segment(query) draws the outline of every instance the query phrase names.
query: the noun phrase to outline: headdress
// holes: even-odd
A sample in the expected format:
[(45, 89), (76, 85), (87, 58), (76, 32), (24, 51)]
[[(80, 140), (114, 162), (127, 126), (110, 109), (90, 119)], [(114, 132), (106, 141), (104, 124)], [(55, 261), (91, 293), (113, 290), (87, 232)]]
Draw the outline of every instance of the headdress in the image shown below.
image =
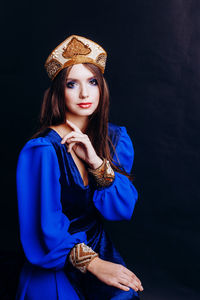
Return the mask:
[(54, 49), (48, 57), (45, 63), (45, 67), (48, 75), (52, 81), (60, 71), (65, 68), (72, 65), (82, 63), (91, 63), (99, 67), (102, 73), (104, 73), (107, 55), (106, 51), (102, 47), (96, 43), (84, 37), (73, 35), (66, 39)]

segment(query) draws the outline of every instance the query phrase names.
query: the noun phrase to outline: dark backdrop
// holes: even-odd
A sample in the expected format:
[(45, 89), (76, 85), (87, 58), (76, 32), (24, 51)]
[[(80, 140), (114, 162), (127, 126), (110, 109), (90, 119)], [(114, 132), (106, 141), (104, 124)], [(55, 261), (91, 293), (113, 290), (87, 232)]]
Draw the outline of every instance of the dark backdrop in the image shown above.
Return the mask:
[(44, 91), (50, 83), (43, 67), (45, 60), (51, 51), (70, 34), (84, 35), (102, 45), (109, 52), (105, 76), (110, 86), (111, 98), (110, 122), (125, 126), (133, 141), (135, 152), (135, 159), (133, 171), (135, 178), (135, 184), (139, 193), (139, 199), (131, 222), (106, 222), (106, 226), (117, 247), (123, 255), (129, 268), (143, 281), (144, 291), (140, 297), (147, 300), (190, 299), (199, 299), (198, 291), (200, 266), (199, 259), (199, 225), (200, 221), (199, 200), (200, 141), (199, 137), (200, 119), (200, 0), (180, 0), (80, 1), (32, 1), (14, 1), (1, 4), (1, 85), (1, 159), (1, 233), (1, 279), (0, 299), (9, 299), (15, 288), (20, 268), (20, 248), (18, 232), (15, 175), (18, 153), (28, 138), (32, 135), (35, 129)]

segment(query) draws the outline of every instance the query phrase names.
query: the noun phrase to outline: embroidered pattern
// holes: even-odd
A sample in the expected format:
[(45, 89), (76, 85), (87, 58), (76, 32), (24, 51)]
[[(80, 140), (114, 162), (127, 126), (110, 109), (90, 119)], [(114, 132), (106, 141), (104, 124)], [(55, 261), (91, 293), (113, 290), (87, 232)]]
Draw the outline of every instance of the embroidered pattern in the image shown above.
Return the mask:
[(45, 68), (46, 66), (46, 70), (50, 78), (53, 79), (55, 74), (56, 74), (56, 72), (63, 66), (56, 60), (55, 59), (51, 60), (48, 64), (46, 64)]
[(115, 177), (115, 175), (114, 171), (111, 166), (109, 162), (109, 160), (106, 160), (104, 157), (102, 165), (100, 166), (96, 169), (92, 169), (88, 168), (88, 172), (92, 174), (94, 177), (96, 181), (98, 186), (102, 187), (106, 187), (110, 185), (114, 181)]
[(62, 54), (63, 57), (67, 59), (77, 55), (86, 55), (90, 53), (91, 51), (91, 50), (88, 45), (86, 45), (80, 41), (76, 38), (72, 38), (72, 39), (68, 45), (67, 44), (67, 48), (64, 48), (64, 50)]
[(79, 243), (73, 247), (70, 253), (69, 259), (73, 266), (80, 270), (82, 273), (86, 273), (87, 269), (87, 266), (94, 258), (99, 256), (98, 253), (94, 252), (91, 248), (83, 243)]
[(100, 53), (96, 59), (96, 62), (102, 66), (104, 68), (105, 68), (106, 62), (106, 55), (102, 53), (101, 54)]

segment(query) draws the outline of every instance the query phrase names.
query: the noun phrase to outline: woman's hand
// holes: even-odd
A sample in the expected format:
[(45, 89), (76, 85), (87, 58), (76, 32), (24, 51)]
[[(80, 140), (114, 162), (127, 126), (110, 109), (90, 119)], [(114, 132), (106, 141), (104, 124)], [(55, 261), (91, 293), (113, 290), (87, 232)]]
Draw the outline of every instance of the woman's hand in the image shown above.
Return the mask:
[(110, 285), (125, 291), (127, 291), (131, 288), (136, 291), (143, 291), (143, 286), (142, 288), (141, 282), (136, 276), (136, 275), (125, 267), (119, 264), (117, 264), (103, 260), (97, 257), (91, 261), (87, 267), (87, 270), (91, 272), (94, 275), (100, 280), (108, 285)]
[(95, 150), (92, 145), (90, 140), (87, 135), (82, 133), (80, 129), (73, 123), (71, 121), (67, 120), (67, 124), (74, 130), (64, 136), (61, 142), (62, 144), (67, 143), (68, 147), (68, 152), (69, 152), (73, 149), (76, 155), (87, 163), (90, 167), (91, 168), (95, 169), (99, 167), (103, 162), (101, 158), (97, 155)]

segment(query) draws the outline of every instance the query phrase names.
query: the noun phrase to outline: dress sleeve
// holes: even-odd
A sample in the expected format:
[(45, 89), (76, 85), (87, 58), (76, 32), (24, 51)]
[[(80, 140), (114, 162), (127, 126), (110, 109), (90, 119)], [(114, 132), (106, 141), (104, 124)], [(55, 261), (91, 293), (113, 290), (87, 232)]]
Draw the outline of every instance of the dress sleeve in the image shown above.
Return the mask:
[(58, 270), (64, 268), (66, 260), (71, 249), (76, 243), (86, 242), (86, 234), (82, 232), (71, 234), (68, 231), (70, 223), (69, 219), (62, 212), (61, 198), (60, 171), (57, 156), (53, 145), (47, 141), (44, 142), (44, 138), (40, 137), (28, 141), (21, 151), (18, 160), (16, 174), (19, 223), (21, 243), (26, 257), (31, 264), (39, 266), (43, 268)]
[[(115, 171), (115, 178), (111, 185), (107, 187), (95, 190), (93, 197), (94, 204), (99, 211), (106, 219), (111, 220), (130, 220), (134, 209), (135, 204), (138, 198), (138, 194), (136, 189), (130, 180), (124, 175), (120, 173)], [(127, 132), (125, 127), (121, 126), (120, 129), (120, 137), (118, 143), (116, 147), (116, 152), (121, 165), (123, 166), (126, 172), (130, 174), (132, 168), (134, 157), (134, 150), (132, 142)], [(117, 161), (115, 154), (112, 158)]]

